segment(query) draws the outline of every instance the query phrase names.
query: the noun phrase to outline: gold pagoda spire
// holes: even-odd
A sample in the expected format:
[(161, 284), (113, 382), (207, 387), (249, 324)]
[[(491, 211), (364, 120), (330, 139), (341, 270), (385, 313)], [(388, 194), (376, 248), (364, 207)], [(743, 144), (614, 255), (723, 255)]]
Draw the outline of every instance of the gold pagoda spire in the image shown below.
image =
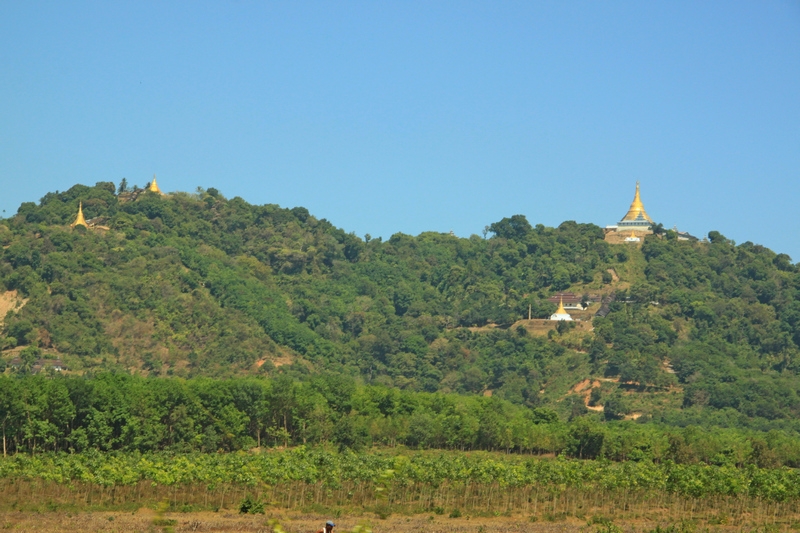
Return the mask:
[(567, 314), (567, 313), (563, 305), (563, 294), (560, 298), (560, 301), (559, 306), (555, 314), (558, 315), (562, 315)]
[(83, 201), (79, 202), (79, 208), (77, 216), (75, 220), (71, 225), (71, 227), (74, 227), (79, 225), (83, 226), (88, 229), (88, 225), (84, 217), (82, 210), (82, 202)]
[(635, 196), (627, 214), (623, 217), (622, 221), (633, 221), (639, 218), (640, 214), (647, 222), (653, 223), (652, 219), (647, 215), (640, 197), (639, 183), (637, 180), (636, 187)]
[(155, 173), (152, 181), (148, 189), (149, 191), (160, 194), (163, 194), (158, 187), (156, 180), (156, 176)]

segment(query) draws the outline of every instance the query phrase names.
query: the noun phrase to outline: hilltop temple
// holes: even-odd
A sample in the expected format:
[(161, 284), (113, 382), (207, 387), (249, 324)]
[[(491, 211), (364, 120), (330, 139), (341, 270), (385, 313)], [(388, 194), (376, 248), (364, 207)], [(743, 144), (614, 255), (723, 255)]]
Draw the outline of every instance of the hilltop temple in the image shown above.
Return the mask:
[(79, 204), (79, 208), (77, 216), (74, 222), (70, 225), (71, 227), (82, 226), (86, 228), (89, 227), (84, 217), (82, 209), (82, 200)]
[[(73, 228), (79, 226), (83, 226), (84, 228), (96, 230), (109, 230), (110, 228), (106, 225), (109, 219), (109, 216), (100, 216), (87, 220), (84, 215), (82, 208), (82, 200), (79, 204), (78, 212), (74, 222), (69, 225)], [(121, 190), (118, 196), (119, 202), (132, 202), (137, 200), (142, 194), (155, 193), (162, 196), (167, 196), (159, 189), (156, 179), (155, 173), (153, 179), (143, 190), (136, 187), (132, 190)]]
[(148, 188), (149, 191), (152, 192), (163, 195), (162, 191), (159, 188), (156, 181), (156, 176), (154, 173), (153, 179)]
[(563, 302), (563, 297), (559, 301), (559, 306), (555, 313), (550, 316), (550, 320), (555, 321), (573, 321), (571, 315), (565, 310)]
[(646, 235), (652, 234), (652, 228), (653, 222), (647, 213), (640, 198), (640, 186), (637, 180), (634, 199), (627, 213), (617, 225), (610, 225), (605, 227), (605, 241), (616, 244), (629, 243), (640, 243)]

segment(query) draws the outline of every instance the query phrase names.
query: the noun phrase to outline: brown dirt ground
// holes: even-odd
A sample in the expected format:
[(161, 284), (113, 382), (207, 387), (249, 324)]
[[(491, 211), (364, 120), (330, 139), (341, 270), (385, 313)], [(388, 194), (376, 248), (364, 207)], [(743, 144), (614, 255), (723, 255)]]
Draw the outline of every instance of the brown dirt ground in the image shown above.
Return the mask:
[(26, 304), (28, 300), (20, 297), (16, 290), (9, 291), (0, 293), (0, 324), (1, 326), (6, 316), (9, 311), (21, 309)]
[[(472, 517), (450, 518), (445, 516), (419, 515), (410, 516), (394, 515), (382, 520), (370, 514), (362, 517), (349, 517), (333, 518), (337, 523), (336, 531), (344, 533), (360, 525), (368, 525), (374, 532), (429, 533), (501, 533), (524, 532), (547, 533), (599, 533), (600, 526), (588, 526), (586, 521), (571, 518), (560, 522), (540, 522), (532, 523), (524, 517)], [(37, 513), (27, 512), (10, 512), (0, 513), (0, 530), (51, 533), (95, 532), (114, 533), (130, 532), (153, 533), (167, 531), (164, 527), (153, 524), (157, 516), (151, 509), (141, 509), (135, 512), (84, 512), (80, 513), (52, 512)], [(277, 520), (284, 528), (287, 533), (312, 533), (320, 529), (329, 516), (286, 512), (270, 513), (263, 515), (243, 515), (228, 511), (219, 512), (167, 513), (161, 518), (168, 521), (175, 533), (190, 532), (214, 532), (218, 533), (237, 532), (272, 533), (271, 520)], [(648, 531), (668, 525), (647, 521), (641, 521), (636, 523), (616, 524), (623, 532)], [(740, 531), (741, 527), (716, 525), (713, 529), (717, 532)]]
[[(349, 531), (359, 525), (369, 525), (374, 532), (390, 531), (397, 532), (464, 533), (468, 532), (507, 533), (533, 529), (542, 533), (577, 533), (586, 522), (549, 524), (533, 524), (520, 518), (449, 518), (442, 516), (431, 517), (426, 515), (408, 516), (397, 515), (383, 520), (377, 518), (359, 517), (334, 519), (337, 523), (336, 531)], [(144, 509), (134, 513), (114, 512), (93, 512), (79, 513), (47, 512), (43, 513), (9, 512), (0, 514), (0, 530), (52, 533), (81, 532), (160, 532), (164, 528), (154, 525), (155, 512)], [(276, 518), (288, 533), (301, 533), (318, 531), (329, 517), (305, 514), (243, 515), (231, 512), (196, 512), (192, 513), (166, 513), (162, 519), (174, 521), (172, 527), (175, 532), (244, 532), (273, 533), (269, 521)]]
[[(533, 319), (529, 320), (526, 319), (515, 322), (510, 328), (512, 331), (521, 326), (525, 328), (529, 334), (537, 336), (546, 336), (549, 331), (556, 329), (558, 322), (544, 319)], [(591, 321), (582, 321), (584, 322), (575, 321), (575, 331), (580, 332), (591, 332), (593, 328)]]

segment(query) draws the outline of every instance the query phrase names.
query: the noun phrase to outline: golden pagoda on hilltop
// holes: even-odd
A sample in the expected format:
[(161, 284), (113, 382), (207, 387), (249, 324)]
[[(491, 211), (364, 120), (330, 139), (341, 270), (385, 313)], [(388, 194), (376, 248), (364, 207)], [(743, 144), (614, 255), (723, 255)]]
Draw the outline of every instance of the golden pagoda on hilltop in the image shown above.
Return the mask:
[(88, 225), (84, 217), (82, 210), (82, 202), (79, 202), (79, 208), (77, 216), (74, 222), (70, 225), (71, 227), (82, 226), (88, 229)]
[(627, 213), (622, 220), (624, 222), (626, 221), (631, 222), (644, 220), (652, 224), (653, 222), (647, 214), (640, 197), (640, 185), (637, 180), (634, 199)]
[(637, 242), (641, 242), (641, 238), (652, 233), (652, 228), (653, 222), (647, 213), (641, 200), (640, 193), (640, 185), (637, 180), (634, 198), (627, 213), (617, 225), (606, 226), (605, 230), (605, 240), (611, 243)]
[(156, 176), (155, 173), (153, 179), (148, 188), (149, 191), (152, 192), (159, 194), (163, 194), (158, 187), (156, 180)]

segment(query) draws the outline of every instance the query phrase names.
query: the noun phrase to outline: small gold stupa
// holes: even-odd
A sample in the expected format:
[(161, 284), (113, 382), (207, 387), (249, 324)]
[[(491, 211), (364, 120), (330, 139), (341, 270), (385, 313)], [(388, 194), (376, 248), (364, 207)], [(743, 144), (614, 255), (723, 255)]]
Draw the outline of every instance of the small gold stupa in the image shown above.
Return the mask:
[(560, 298), (559, 306), (556, 312), (550, 316), (550, 320), (559, 321), (571, 321), (573, 320), (569, 314), (565, 309), (563, 305), (563, 294)]
[(635, 196), (627, 214), (623, 217), (622, 221), (635, 221), (644, 219), (652, 224), (653, 222), (647, 214), (640, 197), (639, 182), (637, 181), (636, 185)]
[(77, 216), (75, 220), (71, 225), (72, 228), (79, 225), (84, 227), (88, 229), (88, 225), (84, 217), (82, 210), (82, 200), (79, 204), (79, 208)]
[(158, 187), (156, 180), (156, 176), (155, 173), (152, 181), (148, 189), (151, 193), (152, 192), (159, 194), (163, 194)]

